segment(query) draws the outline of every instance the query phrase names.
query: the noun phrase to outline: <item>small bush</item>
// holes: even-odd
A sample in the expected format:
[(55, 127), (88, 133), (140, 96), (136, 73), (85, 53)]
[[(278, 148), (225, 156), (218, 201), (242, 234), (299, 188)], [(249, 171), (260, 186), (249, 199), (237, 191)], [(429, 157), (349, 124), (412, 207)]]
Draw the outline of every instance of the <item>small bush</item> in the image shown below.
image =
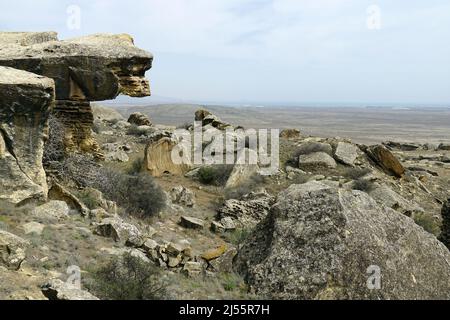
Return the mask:
[(141, 129), (136, 124), (132, 124), (128, 129), (127, 131), (127, 135), (137, 136), (141, 136), (143, 133)]
[(228, 241), (236, 246), (240, 245), (241, 244), (248, 238), (250, 234), (250, 230), (244, 228), (240, 228), (231, 232), (226, 235)]
[(369, 180), (361, 178), (353, 182), (353, 190), (357, 190), (362, 191), (368, 193), (372, 191), (375, 187), (373, 182)]
[(87, 155), (73, 154), (62, 161), (53, 163), (53, 171), (57, 178), (64, 181), (67, 184), (73, 183), (77, 187), (82, 189), (89, 187), (95, 188), (102, 192), (107, 199), (117, 202), (121, 206), (133, 215), (140, 217), (149, 217), (158, 213), (163, 210), (166, 204), (166, 196), (164, 192), (151, 176), (145, 173), (139, 173), (135, 172), (131, 175), (123, 172), (103, 167), (96, 162), (91, 156)]
[(133, 256), (129, 253), (125, 253), (123, 256), (114, 259), (94, 271), (88, 284), (89, 289), (97, 296), (102, 299), (109, 300), (161, 300), (165, 298), (166, 294), (166, 284), (161, 281), (160, 271), (155, 265), (145, 262), (139, 258)]
[(308, 142), (299, 146), (294, 155), (295, 158), (297, 158), (301, 155), (305, 155), (318, 152), (324, 152), (328, 154), (330, 154), (330, 149), (329, 145), (320, 143), (312, 142)]
[(144, 159), (140, 157), (131, 162), (130, 166), (127, 171), (127, 173), (131, 175), (135, 175), (141, 172), (142, 172), (142, 168), (144, 163)]
[(431, 216), (424, 213), (415, 213), (413, 217), (415, 223), (422, 227), (424, 230), (437, 236), (440, 232), (440, 227), (438, 221), (436, 221), (436, 219)]
[(226, 183), (233, 169), (233, 165), (215, 165), (213, 166), (207, 166), (200, 168), (198, 173), (198, 177), (201, 183), (208, 185), (224, 186)]
[(65, 153), (64, 139), (65, 133), (65, 127), (63, 123), (54, 115), (50, 114), (48, 122), (49, 129), (48, 133), (48, 137), (45, 143), (44, 148), (43, 161), (44, 165), (48, 165), (53, 162), (61, 161), (64, 157)]

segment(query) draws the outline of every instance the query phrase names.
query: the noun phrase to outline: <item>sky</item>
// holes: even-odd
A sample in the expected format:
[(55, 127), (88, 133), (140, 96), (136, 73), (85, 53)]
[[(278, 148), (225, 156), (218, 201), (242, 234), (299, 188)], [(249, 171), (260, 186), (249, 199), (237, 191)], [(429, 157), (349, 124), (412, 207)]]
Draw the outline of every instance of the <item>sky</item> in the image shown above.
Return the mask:
[(155, 54), (153, 67), (147, 74), (150, 79), (154, 98), (165, 97), (186, 102), (260, 104), (350, 103), (357, 104), (415, 104), (424, 105), (441, 104), (450, 105), (450, 1), (446, 0), (204, 0), (18, 0), (12, 1), (0, 0), (0, 31), (58, 31), (60, 40), (95, 33), (129, 33), (134, 37), (136, 45)]

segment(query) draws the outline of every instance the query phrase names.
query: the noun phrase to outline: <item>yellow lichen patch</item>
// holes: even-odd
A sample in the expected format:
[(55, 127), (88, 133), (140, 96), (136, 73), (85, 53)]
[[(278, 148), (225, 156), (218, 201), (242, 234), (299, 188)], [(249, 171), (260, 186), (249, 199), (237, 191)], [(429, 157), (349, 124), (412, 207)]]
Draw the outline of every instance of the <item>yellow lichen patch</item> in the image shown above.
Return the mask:
[(200, 257), (207, 261), (210, 261), (217, 258), (221, 256), (225, 253), (227, 249), (227, 245), (226, 244), (222, 244), (222, 245), (214, 249), (209, 250), (205, 252)]

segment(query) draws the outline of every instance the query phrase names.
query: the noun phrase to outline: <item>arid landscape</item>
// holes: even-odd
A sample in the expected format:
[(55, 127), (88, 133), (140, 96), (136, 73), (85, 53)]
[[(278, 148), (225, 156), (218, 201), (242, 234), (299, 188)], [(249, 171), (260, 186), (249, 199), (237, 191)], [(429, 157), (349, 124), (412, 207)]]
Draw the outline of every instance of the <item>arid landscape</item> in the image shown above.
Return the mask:
[[(226, 50), (214, 59), (214, 41), (205, 57), (182, 60), (179, 64), (206, 64), (195, 73), (179, 74), (166, 59), (157, 60), (129, 34), (98, 33), (65, 38), (52, 31), (20, 32), (0, 32), (0, 300), (140, 300), (251, 301), (354, 300), (450, 300), (450, 104), (434, 104), (378, 106), (370, 103), (358, 107), (302, 105), (261, 107), (178, 103), (148, 103), (155, 89), (165, 88), (164, 81), (154, 83), (150, 70), (168, 83), (164, 69), (174, 73), (174, 94), (190, 95), (196, 81), (204, 81), (212, 63), (227, 70), (225, 55), (233, 55), (232, 63), (238, 62), (247, 51)], [(272, 67), (265, 62), (274, 59), (259, 50), (234, 69), (232, 82), (221, 74), (199, 90), (221, 97), (257, 91), (269, 101), (271, 90), (264, 90), (262, 80), (273, 81), (272, 77), (260, 77), (247, 70), (257, 63), (257, 71)], [(328, 47), (299, 65), (310, 72), (303, 83), (302, 94), (325, 94), (342, 96), (341, 77), (332, 86), (333, 72), (313, 85), (320, 73), (337, 63), (324, 59), (324, 69), (316, 65)], [(417, 93), (399, 85), (398, 90), (424, 99), (435, 94), (416, 78)], [(279, 78), (278, 96), (297, 93), (297, 82)], [(384, 77), (374, 91), (350, 88), (353, 100), (367, 93), (368, 101), (383, 91)], [(263, 41), (250, 35), (248, 41), (257, 47)], [(252, 74), (254, 84), (240, 79), (240, 75)], [(188, 310), (171, 308), (166, 315), (179, 314)], [(164, 37), (154, 45), (164, 54)], [(356, 87), (370, 83), (355, 79), (348, 77)], [(280, 70), (289, 76), (291, 65), (279, 66)], [(187, 39), (200, 46), (201, 36)], [(247, 43), (239, 38), (229, 42), (238, 44)], [(281, 10), (278, 3), (268, 11)], [(224, 80), (235, 89), (221, 86)], [(194, 316), (206, 309), (193, 309)], [(357, 52), (351, 63), (359, 63)], [(395, 74), (385, 78), (394, 83)], [(184, 18), (183, 9), (175, 17)], [(391, 86), (384, 95), (391, 97)], [(308, 54), (308, 50), (292, 50)]]
[[(429, 143), (450, 143), (450, 127), (448, 123), (450, 116), (450, 107), (229, 107), (208, 105), (207, 108), (229, 123), (238, 123), (247, 128), (277, 128), (281, 129), (292, 128), (297, 128), (306, 134), (325, 137), (333, 137), (337, 136), (349, 138), (358, 143), (379, 143), (390, 140), (406, 142)], [(125, 116), (133, 112), (141, 112), (150, 116), (155, 122), (175, 126), (185, 122), (193, 117), (194, 112), (202, 106), (185, 104), (137, 106), (123, 105), (119, 103), (109, 105)]]

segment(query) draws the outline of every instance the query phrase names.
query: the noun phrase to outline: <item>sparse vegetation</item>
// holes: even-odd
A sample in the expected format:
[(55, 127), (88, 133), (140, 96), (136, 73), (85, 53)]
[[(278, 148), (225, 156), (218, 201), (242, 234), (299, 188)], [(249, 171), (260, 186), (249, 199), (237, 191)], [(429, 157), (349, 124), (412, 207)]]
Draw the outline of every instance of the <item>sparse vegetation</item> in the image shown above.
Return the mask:
[(208, 185), (224, 186), (228, 179), (233, 169), (233, 165), (215, 165), (213, 166), (206, 166), (199, 169), (198, 174), (199, 179), (201, 183)]
[(260, 186), (265, 184), (265, 177), (257, 174), (255, 174), (247, 181), (243, 183), (238, 187), (234, 188), (229, 188), (225, 189), (225, 199), (241, 199), (243, 196), (248, 194), (255, 190)]
[(236, 246), (237, 246), (242, 243), (247, 239), (250, 234), (250, 230), (243, 228), (239, 228), (231, 232), (226, 235), (228, 241)]
[(92, 272), (90, 281), (87, 284), (90, 290), (98, 297), (107, 300), (163, 300), (166, 296), (166, 284), (161, 280), (160, 271), (155, 265), (145, 262), (140, 258), (132, 256), (130, 253), (125, 253), (123, 256), (112, 259), (107, 263)]
[(358, 179), (353, 182), (353, 190), (357, 190), (362, 191), (368, 193), (372, 191), (375, 187), (374, 183), (372, 181), (362, 178)]
[(142, 172), (143, 165), (144, 163), (144, 159), (141, 157), (139, 157), (137, 158), (131, 162), (129, 168), (127, 169), (127, 173), (131, 175), (135, 175), (141, 172)]

